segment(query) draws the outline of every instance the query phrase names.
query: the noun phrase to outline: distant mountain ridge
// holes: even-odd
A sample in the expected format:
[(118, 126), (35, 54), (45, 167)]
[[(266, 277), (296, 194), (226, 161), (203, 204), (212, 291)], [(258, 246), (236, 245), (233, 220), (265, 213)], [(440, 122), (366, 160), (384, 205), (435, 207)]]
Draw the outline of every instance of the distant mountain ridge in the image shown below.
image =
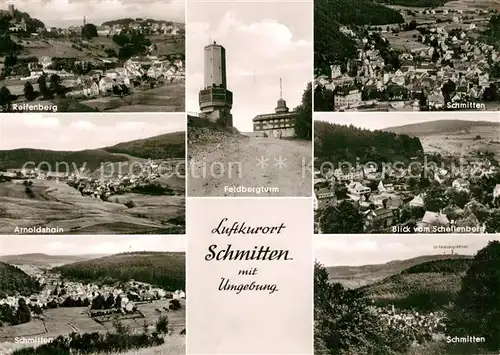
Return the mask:
[(167, 290), (172, 291), (179, 289), (185, 290), (185, 279), (186, 275), (185, 264), (185, 252), (154, 252), (144, 251), (142, 252), (133, 252), (117, 254), (89, 260), (74, 263), (55, 268), (55, 272), (60, 272), (63, 277), (75, 280), (86, 282), (118, 283), (133, 280), (144, 282), (161, 287)]
[(162, 159), (169, 158), (185, 158), (185, 132), (181, 131), (156, 136), (144, 139), (140, 139), (128, 142), (120, 143), (110, 147), (103, 148), (103, 150), (112, 153), (119, 153), (131, 155), (140, 158)]
[(137, 19), (129, 18), (121, 18), (123, 19), (118, 19), (114, 20), (106, 21), (101, 24), (101, 26), (109, 26), (120, 25), (124, 26), (128, 25), (132, 23), (147, 23), (168, 24), (182, 24), (173, 21), (163, 20), (159, 20), (147, 18), (135, 18)]
[(391, 132), (399, 134), (405, 134), (413, 136), (426, 136), (436, 134), (451, 133), (469, 129), (473, 127), (484, 126), (498, 129), (500, 135), (500, 122), (478, 121), (456, 120), (434, 120), (436, 121), (420, 122), (406, 125), (383, 128), (382, 131)]
[[(0, 169), (19, 169), (27, 162), (33, 162), (37, 164), (41, 162), (48, 162), (54, 171), (58, 163), (63, 162), (70, 164), (75, 164), (77, 169), (85, 165), (87, 169), (95, 170), (100, 167), (102, 162), (121, 162), (128, 161), (128, 157), (117, 155), (117, 153), (126, 154), (139, 158), (164, 159), (171, 159), (184, 158), (185, 154), (185, 132), (174, 132), (142, 139), (120, 143), (115, 145), (98, 149), (75, 151), (58, 151), (27, 148), (22, 148), (10, 150), (0, 150)], [(39, 168), (43, 169), (43, 165)]]
[(32, 254), (8, 255), (0, 255), (0, 262), (7, 263), (13, 265), (28, 265), (40, 267), (52, 267), (56, 265), (62, 265), (96, 258), (104, 256), (103, 254), (99, 255), (50, 255), (39, 253), (30, 253)]
[(417, 265), (438, 260), (451, 259), (470, 259), (472, 256), (455, 254), (454, 255), (448, 254), (439, 254), (435, 255), (431, 255), (421, 256), (409, 259), (391, 261), (383, 264), (379, 264), (356, 266), (338, 266), (326, 267), (331, 280), (350, 279), (361, 278), (371, 276), (371, 278), (379, 280), (380, 279), (398, 274)]
[(391, 304), (403, 308), (417, 308), (428, 311), (437, 310), (450, 302), (459, 290), (461, 286), (462, 279), (472, 260), (472, 256), (448, 254), (444, 255), (432, 255), (422, 256), (405, 260), (396, 260), (383, 264), (356, 266), (340, 266), (327, 268), (330, 278), (330, 282), (338, 282), (349, 288), (358, 288), (379, 305)]

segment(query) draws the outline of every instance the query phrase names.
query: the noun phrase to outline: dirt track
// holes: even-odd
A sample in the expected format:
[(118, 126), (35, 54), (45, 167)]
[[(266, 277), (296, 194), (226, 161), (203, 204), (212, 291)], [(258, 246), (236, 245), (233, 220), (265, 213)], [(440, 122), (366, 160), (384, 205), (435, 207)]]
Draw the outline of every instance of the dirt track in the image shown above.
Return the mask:
[[(188, 148), (190, 159), (188, 169), (188, 196), (311, 196), (312, 190), (312, 182), (311, 163), (312, 151), (311, 142), (257, 137), (244, 137), (240, 139), (225, 140), (221, 143), (191, 144)], [(245, 191), (241, 189), (236, 191), (230, 189), (239, 188), (253, 189), (253, 191)], [(259, 159), (263, 164), (259, 166)], [(280, 168), (280, 158), (282, 163)]]

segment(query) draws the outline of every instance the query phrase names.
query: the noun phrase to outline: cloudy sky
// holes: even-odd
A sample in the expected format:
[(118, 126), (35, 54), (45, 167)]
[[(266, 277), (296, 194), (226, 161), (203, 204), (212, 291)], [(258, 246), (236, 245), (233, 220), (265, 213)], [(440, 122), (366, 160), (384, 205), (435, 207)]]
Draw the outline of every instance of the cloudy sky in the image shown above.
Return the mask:
[(499, 114), (494, 112), (489, 112), (471, 115), (471, 112), (442, 112), (438, 113), (434, 112), (403, 112), (379, 113), (375, 115), (367, 112), (345, 113), (332, 113), (322, 112), (314, 114), (314, 120), (328, 122), (343, 125), (353, 125), (361, 128), (373, 130), (418, 123), (439, 120), (447, 120), (486, 121), (499, 122)]
[(204, 47), (214, 41), (226, 47), (227, 75), (228, 89), (233, 92), (233, 123), (241, 131), (247, 132), (253, 129), (252, 120), (257, 114), (273, 112), (280, 94), (279, 81), (283, 77), (283, 96), (289, 107), (293, 108), (300, 104), (303, 92), (313, 75), (312, 62), (313, 47), (312, 42), (312, 2), (277, 2), (205, 2), (193, 1), (187, 4), (188, 21), (186, 42), (187, 54), (187, 110), (191, 112), (199, 112), (198, 93), (204, 84)]
[(5, 115), (0, 118), (0, 130), (2, 134), (0, 141), (0, 150), (5, 150), (21, 148), (33, 148), (38, 149), (75, 151), (79, 150), (100, 148), (134, 140), (147, 138), (173, 132), (185, 131), (186, 123), (185, 114), (181, 113), (165, 114), (95, 114), (91, 115), (85, 114), (42, 114), (31, 113), (27, 114)]
[(0, 236), (0, 255), (14, 255), (36, 253), (41, 253), (51, 255), (74, 255), (97, 254), (113, 254), (125, 252), (142, 251), (174, 251), (185, 252), (187, 243), (185, 236), (177, 235), (159, 236), (149, 235), (145, 236), (107, 235), (81, 236), (56, 236), (46, 235), (41, 238), (40, 236), (24, 236), (16, 235), (14, 236)]
[(450, 249), (443, 249), (443, 247), (458, 246), (455, 250), (456, 254), (472, 255), (485, 246), (489, 240), (499, 240), (500, 236), (476, 235), (441, 235), (437, 236), (431, 235), (407, 234), (409, 235), (381, 235), (377, 236), (369, 235), (314, 235), (315, 257), (319, 262), (327, 266), (380, 264), (395, 260), (402, 260), (427, 255), (450, 253)]
[(139, 17), (180, 22), (185, 23), (185, 5), (184, 0), (150, 0), (146, 1), (136, 0), (4, 0), (0, 2), (0, 9), (7, 9), (10, 3), (14, 4), (16, 8), (21, 11), (29, 13), (31, 17), (37, 18), (43, 22), (47, 27), (65, 27), (81, 25), (83, 20), (83, 16), (86, 16), (87, 23), (93, 23), (99, 25), (106, 21), (130, 17), (135, 18)]

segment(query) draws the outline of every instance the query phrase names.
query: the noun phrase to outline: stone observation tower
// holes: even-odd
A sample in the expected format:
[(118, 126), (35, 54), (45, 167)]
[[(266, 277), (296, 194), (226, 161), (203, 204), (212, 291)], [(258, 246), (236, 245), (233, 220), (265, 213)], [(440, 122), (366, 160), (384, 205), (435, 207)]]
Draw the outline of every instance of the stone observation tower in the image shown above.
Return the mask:
[(211, 121), (223, 123), (227, 127), (233, 127), (231, 110), (232, 108), (233, 96), (232, 92), (227, 89), (226, 68), (226, 61), (225, 48), (214, 41), (213, 43), (204, 48), (204, 87), (199, 94), (199, 103), (201, 112)]

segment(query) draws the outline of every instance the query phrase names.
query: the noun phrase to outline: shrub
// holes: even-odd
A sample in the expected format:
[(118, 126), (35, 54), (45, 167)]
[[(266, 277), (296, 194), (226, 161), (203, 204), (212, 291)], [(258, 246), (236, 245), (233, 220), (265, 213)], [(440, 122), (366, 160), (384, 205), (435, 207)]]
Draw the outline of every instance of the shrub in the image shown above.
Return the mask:
[(491, 241), (487, 246), (478, 252), (472, 261), (470, 267), (463, 280), (461, 289), (458, 294), (453, 308), (449, 311), (448, 318), (448, 334), (452, 336), (466, 336), (472, 334), (486, 338), (486, 343), (476, 344), (482, 346), (490, 350), (500, 350), (500, 324), (497, 319), (500, 314), (500, 289), (498, 286), (500, 283), (500, 241)]
[(172, 310), (178, 310), (182, 309), (182, 306), (179, 300), (175, 299), (174, 299), (170, 301), (169, 309)]
[(157, 333), (162, 334), (166, 334), (168, 333), (168, 329), (169, 321), (167, 316), (165, 315), (161, 315), (163, 316), (160, 316), (156, 324), (155, 328)]

